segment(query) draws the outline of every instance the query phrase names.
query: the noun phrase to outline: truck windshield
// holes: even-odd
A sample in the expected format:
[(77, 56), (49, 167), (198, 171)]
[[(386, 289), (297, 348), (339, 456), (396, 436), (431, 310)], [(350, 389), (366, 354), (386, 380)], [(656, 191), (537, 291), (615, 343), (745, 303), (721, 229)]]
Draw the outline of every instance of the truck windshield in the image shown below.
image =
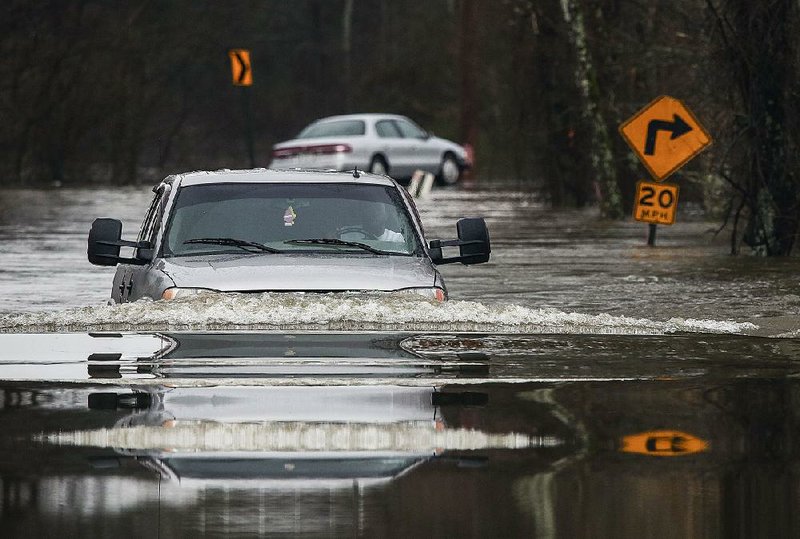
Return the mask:
[(401, 196), (395, 188), (389, 186), (329, 183), (307, 184), (230, 183), (187, 186), (180, 189), (173, 207), (163, 246), (163, 256), (185, 256), (195, 254), (230, 253), (265, 253), (307, 251), (322, 251), (326, 253), (412, 255), (422, 253), (416, 232)]

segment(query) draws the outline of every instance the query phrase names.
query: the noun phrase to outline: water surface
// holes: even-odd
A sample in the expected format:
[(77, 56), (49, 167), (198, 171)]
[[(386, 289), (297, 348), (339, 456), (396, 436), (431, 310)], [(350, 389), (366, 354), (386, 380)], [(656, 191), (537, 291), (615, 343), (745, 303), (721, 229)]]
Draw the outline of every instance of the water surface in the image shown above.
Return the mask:
[(797, 260), (728, 256), (726, 238), (714, 235), (715, 224), (684, 208), (674, 227), (659, 227), (657, 249), (645, 247), (646, 225), (598, 220), (595, 211), (550, 210), (520, 188), (440, 190), (418, 203), (429, 238), (452, 238), (460, 216), (486, 216), (492, 238), (492, 262), (477, 266), (442, 265), (452, 300), (444, 305), (396, 294), (294, 294), (202, 295), (185, 300), (107, 306), (113, 269), (90, 266), (85, 258), (87, 232), (94, 217), (120, 217), (127, 237), (134, 237), (151, 195), (148, 189), (0, 190), (0, 516), (3, 537), (73, 536), (90, 537), (346, 536), (705, 537), (798, 536), (798, 403), (800, 399), (800, 297)]
[[(520, 335), (259, 333), (179, 333), (78, 335), (58, 353), (17, 355), (21, 363), (37, 363), (26, 379), (0, 382), (0, 481), (3, 485), (0, 518), (4, 537), (47, 536), (56, 528), (60, 535), (87, 537), (310, 536), (429, 536), (646, 537), (795, 536), (800, 528), (793, 506), (798, 502), (797, 447), (798, 341), (740, 336)], [(51, 375), (58, 365), (71, 365), (74, 374), (54, 382)], [(16, 368), (7, 357), (0, 361), (5, 379)], [(56, 339), (58, 335), (28, 336), (29, 341)]]

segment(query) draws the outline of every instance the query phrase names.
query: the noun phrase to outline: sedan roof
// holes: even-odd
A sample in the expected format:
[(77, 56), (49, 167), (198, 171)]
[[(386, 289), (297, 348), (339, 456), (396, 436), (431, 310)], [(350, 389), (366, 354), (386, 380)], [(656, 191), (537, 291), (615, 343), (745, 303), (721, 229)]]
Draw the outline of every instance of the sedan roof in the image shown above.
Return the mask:
[(353, 172), (320, 171), (296, 169), (280, 170), (264, 169), (232, 170), (224, 169), (215, 171), (197, 171), (172, 176), (165, 181), (178, 180), (182, 186), (193, 185), (225, 183), (348, 183), (393, 186), (394, 182), (390, 178), (359, 171), (359, 176), (355, 178)]
[(406, 117), (398, 114), (382, 113), (359, 113), (357, 114), (338, 115), (321, 118), (311, 123), (314, 123), (343, 120), (355, 120), (374, 121), (380, 119), (409, 119)]

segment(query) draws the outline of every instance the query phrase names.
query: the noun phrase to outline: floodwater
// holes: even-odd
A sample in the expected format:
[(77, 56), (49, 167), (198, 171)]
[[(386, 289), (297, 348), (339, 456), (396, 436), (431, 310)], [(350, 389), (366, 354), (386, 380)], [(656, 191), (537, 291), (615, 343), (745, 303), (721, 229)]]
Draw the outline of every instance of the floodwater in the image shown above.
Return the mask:
[[(677, 225), (658, 227), (657, 248), (646, 247), (647, 226), (633, 221), (609, 222), (598, 219), (596, 210), (549, 210), (527, 191), (507, 187), (487, 189), (437, 190), (418, 204), (428, 238), (454, 238), (456, 219), (466, 216), (485, 216), (492, 238), (492, 261), (488, 264), (469, 267), (454, 264), (441, 267), (453, 300), (476, 302), (490, 310), (513, 306), (531, 309), (547, 317), (545, 312), (634, 318), (665, 322), (672, 319), (747, 322), (757, 325), (765, 336), (800, 329), (800, 307), (799, 258), (775, 259), (728, 255), (727, 232), (715, 235), (718, 224), (702, 220), (702, 215), (690, 207), (679, 213)], [(104, 306), (109, 296), (113, 269), (88, 265), (85, 254), (88, 230), (94, 217), (114, 217), (123, 220), (125, 237), (134, 237), (152, 194), (147, 188), (94, 189), (0, 190), (0, 315), (41, 312), (52, 313), (71, 308)], [(81, 324), (81, 316), (63, 315), (61, 319)], [(129, 314), (128, 318), (151, 310), (150, 306)], [(376, 322), (367, 315), (362, 323)], [(4, 318), (0, 327), (12, 324)]]
[(800, 261), (727, 256), (726, 238), (698, 213), (685, 208), (674, 227), (659, 227), (657, 248), (646, 247), (646, 225), (600, 221), (594, 211), (551, 211), (522, 189), (440, 190), (418, 203), (429, 238), (452, 238), (459, 216), (486, 216), (492, 238), (492, 263), (472, 267), (442, 266), (452, 300), (442, 305), (408, 297), (376, 295), (207, 295), (183, 301), (107, 306), (112, 272), (85, 262), (85, 238), (93, 217), (120, 217), (128, 236), (134, 235), (150, 197), (148, 189), (0, 190), (0, 536), (133, 537), (301, 536), (780, 537), (798, 536), (800, 391)]

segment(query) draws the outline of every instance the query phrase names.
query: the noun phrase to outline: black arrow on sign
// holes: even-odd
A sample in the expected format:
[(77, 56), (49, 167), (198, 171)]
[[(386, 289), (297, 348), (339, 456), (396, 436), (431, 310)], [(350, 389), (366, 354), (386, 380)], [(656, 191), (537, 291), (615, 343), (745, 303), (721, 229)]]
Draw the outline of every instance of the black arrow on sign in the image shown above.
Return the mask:
[(644, 152), (645, 155), (654, 155), (655, 149), (656, 138), (658, 131), (668, 131), (673, 132), (669, 139), (673, 140), (691, 131), (692, 127), (688, 124), (677, 114), (673, 114), (673, 121), (671, 122), (664, 120), (651, 120), (648, 125), (646, 141)]
[(243, 84), (248, 71), (248, 67), (245, 61), (240, 52), (235, 52), (235, 55), (239, 63), (241, 68), (237, 83)]

